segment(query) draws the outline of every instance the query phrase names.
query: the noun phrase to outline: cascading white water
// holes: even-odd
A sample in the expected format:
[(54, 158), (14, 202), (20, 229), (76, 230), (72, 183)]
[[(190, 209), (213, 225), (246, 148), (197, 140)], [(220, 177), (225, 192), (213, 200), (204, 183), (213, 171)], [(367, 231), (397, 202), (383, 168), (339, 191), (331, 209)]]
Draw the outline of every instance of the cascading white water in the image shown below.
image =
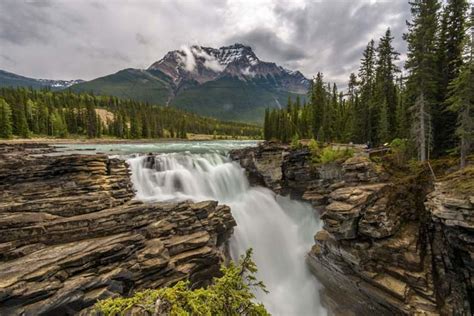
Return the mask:
[(257, 299), (263, 303), (269, 312), (275, 315), (327, 315), (319, 300), (317, 281), (309, 272), (305, 262), (305, 256), (313, 242), (313, 235), (319, 228), (311, 206), (276, 195), (268, 189), (250, 186), (243, 170), (238, 164), (217, 153), (198, 154), (184, 153), (166, 153), (154, 157), (142, 156), (128, 159), (132, 172), (132, 180), (136, 190), (138, 199), (149, 200), (179, 200), (188, 199), (199, 201), (213, 199), (230, 206), (237, 225), (230, 243), (232, 257), (237, 258), (250, 247), (254, 249), (254, 259), (259, 269), (258, 278), (263, 281), (270, 293), (256, 293)]

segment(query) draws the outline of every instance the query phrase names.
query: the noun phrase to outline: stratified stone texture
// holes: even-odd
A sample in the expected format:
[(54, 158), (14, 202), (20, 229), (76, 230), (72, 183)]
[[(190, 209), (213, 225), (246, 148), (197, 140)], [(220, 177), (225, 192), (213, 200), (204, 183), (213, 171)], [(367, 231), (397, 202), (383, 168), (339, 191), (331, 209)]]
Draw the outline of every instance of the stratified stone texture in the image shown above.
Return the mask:
[[(363, 152), (343, 162), (336, 162), (324, 165), (312, 165), (308, 148), (293, 150), (266, 143), (258, 147), (230, 155), (238, 158), (243, 167), (250, 170), (256, 179), (260, 174), (281, 174), (281, 178), (273, 177), (269, 187), (273, 189), (276, 182), (280, 185), (277, 192), (287, 193), (311, 203), (323, 221), (323, 229), (315, 234), (315, 243), (308, 255), (307, 261), (312, 271), (324, 285), (323, 300), (332, 315), (471, 315), (474, 305), (474, 192), (461, 196), (453, 194), (441, 182), (433, 186), (430, 175), (424, 174), (409, 176), (400, 181), (390, 178), (383, 168), (373, 163)], [(279, 159), (280, 165), (268, 164), (261, 152), (271, 152), (273, 157), (284, 157)]]
[(92, 305), (99, 299), (128, 294), (135, 290), (160, 287), (188, 277), (194, 286), (208, 285), (213, 276), (219, 275), (219, 268), (224, 258), (224, 245), (232, 233), (235, 222), (228, 207), (214, 201), (169, 203), (144, 203), (132, 200), (134, 195), (127, 165), (124, 160), (108, 158), (104, 155), (43, 155), (55, 151), (48, 147), (29, 145), (0, 145), (0, 315), (71, 315), (79, 313), (88, 314)]

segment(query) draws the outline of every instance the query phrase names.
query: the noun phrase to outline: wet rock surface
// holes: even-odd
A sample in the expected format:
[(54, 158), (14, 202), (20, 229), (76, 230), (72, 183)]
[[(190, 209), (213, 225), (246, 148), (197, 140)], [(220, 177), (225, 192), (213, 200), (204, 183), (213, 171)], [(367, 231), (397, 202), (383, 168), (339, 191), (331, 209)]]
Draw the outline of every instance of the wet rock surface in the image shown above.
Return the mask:
[(164, 286), (188, 277), (194, 286), (208, 285), (213, 276), (219, 275), (219, 268), (224, 258), (224, 247), (233, 230), (235, 223), (229, 208), (214, 201), (169, 203), (162, 202), (148, 203), (132, 200), (134, 194), (126, 161), (101, 155), (56, 155), (52, 147), (31, 144), (9, 145), (0, 145), (0, 315), (72, 315), (81, 312), (86, 315), (91, 306), (99, 299), (128, 294), (135, 290)]
[[(286, 193), (310, 202), (323, 220), (323, 230), (315, 233), (315, 242), (306, 259), (312, 271), (324, 285), (323, 300), (331, 315), (471, 315), (474, 305), (474, 247), (474, 207), (472, 195), (456, 196), (447, 193), (442, 183), (434, 185), (426, 175), (408, 177), (403, 181), (395, 181), (379, 166), (375, 164), (363, 153), (359, 153), (343, 162), (337, 162), (325, 165), (311, 165), (309, 149), (304, 148), (295, 150), (286, 149), (280, 162), (281, 179), (274, 178), (272, 183), (279, 183), (280, 187), (277, 192)], [(250, 167), (257, 178), (259, 170), (265, 170), (266, 159), (258, 161), (262, 151), (271, 152), (274, 157), (280, 157), (281, 148), (268, 143), (256, 148), (248, 149), (240, 163), (246, 169)], [(279, 168), (273, 164), (270, 169)]]
[(262, 185), (267, 187), (278, 193), (280, 193), (282, 189), (282, 184), (283, 178), (281, 165), (288, 154), (289, 147), (287, 146), (276, 143), (265, 143), (260, 144), (257, 148), (245, 148), (231, 151), (230, 154), (231, 159), (239, 162), (245, 169), (250, 183), (254, 185)]

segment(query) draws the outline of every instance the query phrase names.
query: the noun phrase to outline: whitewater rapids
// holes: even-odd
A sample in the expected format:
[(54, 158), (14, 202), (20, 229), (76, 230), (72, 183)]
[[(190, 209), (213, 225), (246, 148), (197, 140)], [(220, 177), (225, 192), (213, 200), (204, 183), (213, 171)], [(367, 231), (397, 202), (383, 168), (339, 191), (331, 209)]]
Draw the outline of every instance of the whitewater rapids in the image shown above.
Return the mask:
[(319, 283), (309, 271), (304, 259), (313, 242), (313, 236), (319, 229), (319, 224), (310, 205), (276, 195), (266, 188), (250, 186), (243, 169), (224, 155), (217, 153), (205, 153), (195, 154), (183, 152), (181, 153), (166, 153), (154, 156), (138, 156), (128, 160), (132, 173), (132, 179), (138, 199), (151, 201), (176, 200), (216, 200), (223, 204), (229, 205), (237, 224), (230, 242), (231, 255), (235, 260), (249, 248), (254, 250), (254, 260), (258, 267), (258, 278), (263, 281), (270, 293), (256, 292), (257, 299), (262, 302), (272, 315), (327, 315), (326, 311), (321, 305), (319, 299)]

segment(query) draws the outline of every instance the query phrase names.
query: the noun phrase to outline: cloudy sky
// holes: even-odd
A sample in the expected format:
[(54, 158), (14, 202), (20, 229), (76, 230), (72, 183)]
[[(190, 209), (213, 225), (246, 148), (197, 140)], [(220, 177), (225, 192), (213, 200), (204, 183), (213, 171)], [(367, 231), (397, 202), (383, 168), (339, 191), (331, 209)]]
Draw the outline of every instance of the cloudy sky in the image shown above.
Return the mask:
[(394, 46), (403, 54), (407, 47), (400, 37), (406, 29), (405, 21), (409, 18), (408, 0), (198, 0), (103, 0), (0, 0), (0, 69), (36, 78), (67, 79), (90, 79), (112, 73), (124, 68), (146, 68), (155, 61), (161, 59), (166, 52), (188, 45), (196, 44), (214, 47), (218, 47), (238, 42), (250, 45), (262, 60), (275, 62), (290, 69), (297, 69), (310, 78), (319, 71), (323, 72), (327, 80), (343, 83), (347, 80), (349, 73), (357, 70), (362, 51), (369, 40), (380, 38), (390, 25), (395, 37)]

